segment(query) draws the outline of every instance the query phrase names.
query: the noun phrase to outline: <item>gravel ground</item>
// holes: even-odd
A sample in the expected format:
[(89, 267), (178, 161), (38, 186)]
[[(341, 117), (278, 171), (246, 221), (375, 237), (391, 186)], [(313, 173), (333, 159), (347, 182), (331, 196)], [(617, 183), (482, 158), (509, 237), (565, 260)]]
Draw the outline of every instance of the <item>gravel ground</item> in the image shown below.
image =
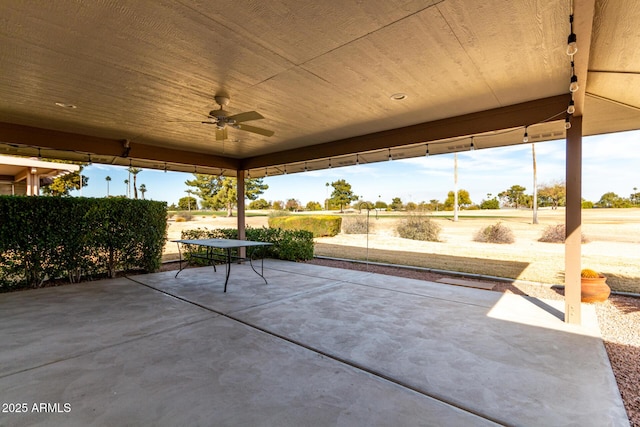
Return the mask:
[[(625, 296), (612, 295), (608, 300), (602, 303), (596, 304), (596, 311), (605, 347), (632, 427), (640, 427), (640, 298)], [(338, 261), (322, 259), (315, 259), (308, 262), (314, 264), (347, 269), (358, 270), (424, 280), (433, 281), (449, 276), (437, 273), (393, 267)], [(489, 282), (494, 284), (493, 291), (523, 295), (546, 299), (563, 299), (563, 290), (535, 284), (511, 284), (499, 282)]]

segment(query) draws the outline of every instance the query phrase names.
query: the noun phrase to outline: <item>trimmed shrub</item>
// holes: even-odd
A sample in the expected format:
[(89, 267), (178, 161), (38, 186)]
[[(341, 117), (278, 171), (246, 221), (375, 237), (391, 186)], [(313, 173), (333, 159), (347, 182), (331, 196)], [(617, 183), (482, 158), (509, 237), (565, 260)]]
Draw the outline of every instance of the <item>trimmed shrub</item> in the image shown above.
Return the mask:
[(429, 241), (439, 241), (439, 235), (441, 230), (440, 226), (427, 216), (421, 215), (411, 215), (400, 221), (400, 222), (396, 229), (397, 232), (400, 237), (414, 240)]
[[(543, 231), (542, 236), (537, 240), (541, 242), (556, 243), (565, 243), (566, 229), (565, 224), (558, 224), (556, 225), (550, 225), (546, 227)], [(589, 241), (587, 237), (582, 232), (581, 239), (581, 243), (588, 243)]]
[(514, 243), (515, 239), (512, 230), (508, 227), (498, 222), (498, 223), (491, 225), (479, 230), (474, 236), (474, 241), (487, 243), (508, 244)]
[(327, 236), (332, 237), (340, 233), (342, 217), (332, 215), (297, 215), (295, 216), (268, 217), (268, 224), (270, 228), (280, 228), (286, 230), (305, 230), (313, 233), (313, 237), (322, 237)]
[(106, 198), (102, 199), (46, 197), (0, 196), (0, 287), (0, 291), (26, 287), (39, 287), (46, 280), (66, 278), (71, 282), (78, 282), (81, 277), (90, 277), (97, 274), (106, 274), (112, 278), (117, 270), (140, 269), (150, 272), (158, 269), (166, 236), (167, 219), (166, 203), (143, 200), (133, 200), (121, 198)]
[[(245, 232), (247, 240), (272, 243), (274, 245), (265, 248), (265, 257), (294, 261), (303, 261), (313, 259), (314, 247), (313, 236), (311, 232), (303, 230), (285, 230), (277, 228), (263, 228), (247, 228)], [(202, 239), (213, 238), (238, 239), (237, 229), (198, 229), (192, 230), (183, 230), (181, 234), (181, 239)], [(196, 251), (198, 247), (189, 247), (189, 245), (185, 245), (186, 252), (184, 258), (189, 259), (189, 252)]]
[(356, 216), (354, 217), (347, 217), (343, 218), (342, 225), (342, 231), (346, 234), (366, 234), (372, 232), (374, 228), (374, 224), (369, 220), (369, 223), (367, 227), (367, 220), (366, 216)]

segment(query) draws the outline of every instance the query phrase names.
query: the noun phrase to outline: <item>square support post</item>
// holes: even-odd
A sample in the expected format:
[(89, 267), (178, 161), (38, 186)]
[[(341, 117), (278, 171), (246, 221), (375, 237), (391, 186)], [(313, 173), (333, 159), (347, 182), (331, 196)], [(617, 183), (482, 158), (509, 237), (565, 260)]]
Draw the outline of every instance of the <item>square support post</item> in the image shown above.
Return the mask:
[(567, 130), (566, 143), (566, 198), (565, 221), (566, 228), (565, 251), (565, 322), (572, 324), (581, 324), (581, 247), (582, 241), (581, 220), (582, 148), (582, 116), (572, 118), (572, 127)]
[[(237, 170), (237, 220), (238, 240), (246, 240), (245, 219), (245, 170)], [(243, 258), (246, 256), (246, 248), (243, 247), (239, 249), (239, 256)]]

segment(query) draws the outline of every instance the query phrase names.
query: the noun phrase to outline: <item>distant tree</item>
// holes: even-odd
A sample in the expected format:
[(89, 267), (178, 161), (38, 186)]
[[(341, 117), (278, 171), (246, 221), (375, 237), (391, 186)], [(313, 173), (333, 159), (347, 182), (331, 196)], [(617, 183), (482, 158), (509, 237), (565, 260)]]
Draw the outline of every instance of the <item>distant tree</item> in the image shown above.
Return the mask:
[(540, 185), (538, 189), (538, 198), (539, 206), (543, 207), (546, 206), (550, 206), (554, 209), (556, 209), (560, 206), (564, 206), (566, 201), (566, 186), (564, 182), (555, 182), (553, 183)]
[(321, 204), (318, 202), (313, 201), (309, 201), (306, 205), (306, 210), (311, 211), (319, 211), (323, 209)]
[(272, 204), (272, 209), (275, 210), (284, 210), (284, 205), (283, 201), (274, 201)]
[(384, 202), (379, 200), (375, 203), (374, 207), (377, 209), (386, 209), (388, 207), (387, 203)]
[(350, 184), (343, 179), (331, 183), (331, 185), (334, 189), (329, 200), (329, 202), (340, 207), (340, 212), (343, 212), (344, 205), (349, 205), (353, 201), (358, 200), (358, 196), (353, 193), (352, 189)]
[(134, 199), (138, 199), (137, 178), (137, 174), (141, 172), (143, 170), (142, 169), (134, 167), (130, 167), (129, 166), (128, 171), (132, 176), (133, 174), (133, 181)]
[(265, 200), (266, 199), (260, 198), (249, 203), (248, 209), (257, 210), (267, 209), (271, 207), (270, 203)]
[(487, 200), (483, 200), (480, 205), (480, 209), (500, 209), (500, 205), (499, 200), (495, 197), (494, 197)]
[(404, 206), (404, 205), (400, 197), (396, 197), (394, 198), (393, 198), (389, 206), (392, 210), (397, 211), (402, 210)]
[(130, 180), (126, 179), (124, 181), (126, 188), (126, 192), (125, 194), (128, 199), (129, 196), (129, 189), (130, 189), (129, 185), (129, 181)]
[[(228, 217), (233, 216), (233, 209), (237, 204), (237, 179), (231, 177), (202, 174), (194, 174), (195, 178), (184, 183), (188, 186), (196, 188), (195, 192), (202, 201), (202, 207), (216, 209), (226, 208)], [(250, 200), (256, 200), (269, 186), (263, 183), (262, 178), (250, 178), (245, 180), (245, 197)]]
[(292, 211), (296, 211), (300, 210), (301, 206), (301, 203), (297, 200), (293, 198), (289, 199), (288, 199), (285, 206), (286, 210)]
[(601, 196), (600, 200), (597, 202), (597, 206), (604, 208), (625, 208), (632, 207), (632, 202), (628, 199), (623, 198), (612, 192), (607, 192)]
[(109, 189), (110, 181), (113, 179), (109, 176), (106, 176), (105, 179), (107, 183), (107, 197), (109, 197)]
[[(458, 192), (458, 205), (463, 208), (468, 207), (473, 204), (470, 198), (469, 192), (461, 188)], [(454, 191), (449, 191), (446, 199), (444, 202), (444, 209), (449, 211), (454, 209), (455, 199), (455, 195)]]
[(436, 199), (432, 199), (427, 203), (426, 204), (426, 210), (433, 211), (439, 211), (444, 209), (444, 205), (438, 200)]
[(524, 192), (527, 191), (525, 187), (518, 185), (513, 185), (508, 189), (498, 194), (498, 196), (506, 201), (506, 205), (513, 206), (517, 209), (521, 205), (525, 204), (526, 200)]
[(412, 202), (408, 202), (405, 207), (407, 211), (415, 211), (418, 209), (418, 205), (416, 203)]
[(140, 191), (142, 195), (142, 199), (144, 200), (145, 198), (145, 194), (147, 191), (146, 185), (145, 184), (141, 184), (139, 188), (139, 192)]
[[(80, 164), (80, 170), (60, 176), (54, 179), (51, 183), (41, 187), (42, 194), (50, 196), (69, 196), (71, 190), (79, 190), (83, 187), (87, 187), (89, 178), (82, 175), (82, 171), (85, 165)], [(78, 164), (77, 162), (65, 161), (55, 161), (59, 163), (72, 164)]]
[(631, 194), (629, 200), (630, 198), (631, 203), (635, 206), (640, 204), (640, 192), (636, 191), (639, 189), (636, 187), (633, 188), (634, 193)]
[(197, 210), (198, 206), (196, 198), (195, 198), (191, 196), (187, 196), (179, 199), (178, 204), (178, 209), (183, 210)]

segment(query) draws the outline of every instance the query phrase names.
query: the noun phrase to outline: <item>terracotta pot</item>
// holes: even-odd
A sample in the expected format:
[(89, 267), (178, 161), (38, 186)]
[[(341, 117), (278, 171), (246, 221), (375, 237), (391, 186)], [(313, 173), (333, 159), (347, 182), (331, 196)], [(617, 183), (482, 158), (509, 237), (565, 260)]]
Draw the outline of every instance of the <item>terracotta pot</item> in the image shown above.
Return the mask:
[(610, 287), (606, 283), (606, 276), (601, 276), (597, 278), (589, 278), (581, 277), (581, 301), (586, 303), (601, 302), (605, 301), (610, 296)]

